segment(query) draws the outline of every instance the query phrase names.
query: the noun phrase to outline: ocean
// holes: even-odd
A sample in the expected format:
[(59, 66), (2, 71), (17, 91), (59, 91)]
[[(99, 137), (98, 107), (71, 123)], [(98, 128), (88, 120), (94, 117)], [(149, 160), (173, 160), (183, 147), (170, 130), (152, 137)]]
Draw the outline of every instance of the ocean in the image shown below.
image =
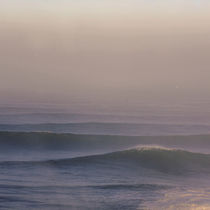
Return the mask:
[(0, 112), (0, 209), (44, 209), (55, 210), (59, 209), (86, 210), (95, 210), (123, 209), (127, 210), (142, 209), (156, 210), (173, 209), (210, 209), (210, 117), (198, 112), (177, 116), (178, 113), (152, 116), (149, 111), (144, 116), (130, 115), (75, 114), (56, 112), (32, 112), (14, 111), (10, 109)]

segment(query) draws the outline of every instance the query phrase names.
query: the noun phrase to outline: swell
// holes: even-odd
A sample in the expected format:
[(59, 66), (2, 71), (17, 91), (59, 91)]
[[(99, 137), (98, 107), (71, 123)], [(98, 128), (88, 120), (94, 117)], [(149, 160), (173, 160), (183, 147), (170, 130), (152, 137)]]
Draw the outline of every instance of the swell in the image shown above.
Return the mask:
[(86, 134), (105, 135), (109, 134), (114, 135), (126, 135), (133, 136), (144, 135), (148, 136), (163, 135), (167, 135), (184, 134), (182, 135), (190, 134), (194, 134), (209, 133), (209, 124), (202, 124), (198, 123), (194, 124), (190, 123), (162, 123), (158, 122), (138, 123), (132, 123), (110, 122), (80, 122), (76, 123), (56, 123), (26, 124), (0, 124), (0, 130), (3, 131), (26, 132), (37, 132), (35, 131), (43, 132), (47, 131), (59, 133), (69, 133)]
[(71, 189), (75, 189), (82, 188), (80, 189), (87, 188), (99, 189), (108, 190), (121, 190), (119, 189), (126, 190), (156, 190), (173, 188), (174, 187), (170, 185), (152, 184), (139, 183), (127, 184), (120, 183), (118, 184), (105, 184), (85, 185), (35, 185), (37, 186), (31, 185), (24, 185), (4, 184), (0, 184), (1, 191), (3, 189), (23, 190), (26, 190), (31, 191), (35, 189), (42, 190), (47, 190), (45, 189), (52, 190), (59, 189), (63, 191), (66, 190)]
[(208, 154), (195, 153), (183, 150), (170, 149), (159, 147), (137, 147), (137, 148), (126, 150), (103, 154), (97, 155), (93, 155), (73, 158), (38, 161), (4, 161), (0, 162), (0, 167), (21, 166), (30, 166), (34, 167), (38, 166), (57, 167), (55, 168), (63, 167), (65, 168), (77, 166), (100, 167), (105, 170), (119, 166), (126, 170), (133, 170), (137, 171), (142, 168), (155, 170), (163, 173), (174, 174), (199, 173), (210, 173), (210, 155)]
[(65, 149), (75, 150), (100, 149), (105, 149), (110, 148), (115, 149), (120, 149), (133, 146), (140, 144), (153, 144), (165, 146), (169, 147), (188, 148), (194, 147), (198, 148), (202, 147), (210, 150), (210, 135), (201, 135), (179, 136), (126, 136), (104, 135), (87, 135), (67, 134), (63, 134), (44, 132), (0, 132), (0, 150), (11, 149), (42, 149), (50, 149), (54, 150)]

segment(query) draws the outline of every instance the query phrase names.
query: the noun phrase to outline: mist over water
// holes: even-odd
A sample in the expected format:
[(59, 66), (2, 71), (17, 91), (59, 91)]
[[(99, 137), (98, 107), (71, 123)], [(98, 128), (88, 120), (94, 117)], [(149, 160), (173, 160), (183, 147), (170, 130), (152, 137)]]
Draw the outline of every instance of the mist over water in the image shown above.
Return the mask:
[(1, 47), (0, 52), (1, 58), (0, 69), (0, 103), (21, 104), (32, 103), (66, 104), (70, 106), (75, 106), (75, 104), (94, 103), (93, 109), (98, 109), (98, 106), (103, 106), (127, 104), (130, 111), (135, 103), (140, 101), (144, 103), (153, 102), (174, 101), (179, 104), (184, 100), (208, 99), (210, 87), (209, 82), (210, 73), (208, 69), (210, 45), (209, 38), (210, 32), (208, 24), (210, 18), (209, 11), (209, 2), (200, 0), (200, 6), (194, 1), (123, 1), (119, 2), (107, 1), (55, 1), (51, 2), (31, 1), (20, 1), (12, 3), (1, 2), (0, 41)]

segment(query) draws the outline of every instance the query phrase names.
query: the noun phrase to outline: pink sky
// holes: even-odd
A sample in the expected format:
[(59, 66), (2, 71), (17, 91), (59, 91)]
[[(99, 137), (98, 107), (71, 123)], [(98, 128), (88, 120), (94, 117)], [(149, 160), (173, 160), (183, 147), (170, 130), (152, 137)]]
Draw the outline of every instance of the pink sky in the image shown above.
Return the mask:
[(134, 91), (143, 95), (149, 92), (176, 96), (181, 93), (192, 94), (203, 94), (207, 96), (210, 90), (210, 68), (210, 7), (207, 1), (154, 1), (96, 1), (92, 0), (86, 1), (32, 1), (16, 0), (12, 4), (8, 1), (0, 1), (0, 101), (31, 101), (44, 102), (53, 97), (54, 101), (65, 101), (73, 96), (82, 97), (90, 93), (96, 98), (101, 94), (108, 96), (125, 92)]

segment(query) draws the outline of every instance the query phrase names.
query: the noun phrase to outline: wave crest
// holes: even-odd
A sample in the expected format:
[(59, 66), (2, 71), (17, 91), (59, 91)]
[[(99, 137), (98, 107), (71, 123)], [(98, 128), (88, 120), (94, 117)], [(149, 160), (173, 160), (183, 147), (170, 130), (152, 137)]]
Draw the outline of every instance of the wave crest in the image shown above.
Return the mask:
[(173, 149), (160, 147), (142, 146), (141, 147), (137, 146), (137, 147), (132, 149), (126, 150), (103, 154), (86, 156), (73, 158), (61, 159), (42, 161), (8, 161), (0, 162), (0, 166), (23, 165), (29, 165), (38, 166), (42, 165), (56, 167), (65, 167), (78, 165), (83, 166), (88, 164), (91, 165), (104, 167), (106, 165), (107, 168), (112, 166), (112, 168), (116, 166), (121, 166), (127, 170), (131, 170), (135, 169), (136, 172), (143, 168), (155, 170), (164, 173), (174, 174), (197, 173), (210, 173), (210, 167), (209, 169), (210, 159), (210, 155), (206, 154), (195, 153), (183, 150)]

